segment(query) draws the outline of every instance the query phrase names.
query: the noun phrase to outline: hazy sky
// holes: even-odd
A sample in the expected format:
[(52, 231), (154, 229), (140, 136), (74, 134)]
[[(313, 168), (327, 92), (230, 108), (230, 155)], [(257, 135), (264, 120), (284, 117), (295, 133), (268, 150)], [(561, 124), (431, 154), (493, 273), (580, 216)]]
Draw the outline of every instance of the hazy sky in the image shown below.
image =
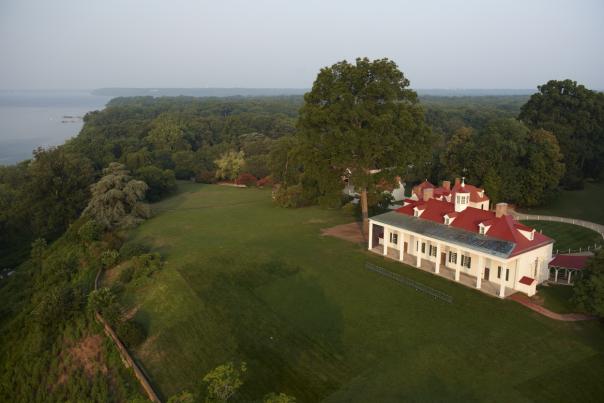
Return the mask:
[(357, 56), (386, 57), (394, 60), (416, 88), (532, 88), (551, 79), (572, 78), (592, 88), (604, 89), (604, 0), (433, 1), (275, 0), (164, 0), (72, 0), (0, 0), (0, 89), (73, 89), (110, 87), (309, 87), (320, 68), (343, 59), (354, 60)]

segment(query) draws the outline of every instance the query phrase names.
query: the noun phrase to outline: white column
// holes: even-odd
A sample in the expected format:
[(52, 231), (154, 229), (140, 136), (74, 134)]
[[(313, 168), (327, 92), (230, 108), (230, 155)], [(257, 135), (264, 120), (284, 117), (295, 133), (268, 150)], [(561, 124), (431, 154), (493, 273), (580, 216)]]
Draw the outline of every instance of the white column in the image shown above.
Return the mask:
[(477, 278), (476, 284), (476, 288), (479, 289), (481, 288), (481, 284), (482, 276), (483, 272), (484, 260), (483, 256), (479, 256), (478, 259)]
[(417, 237), (415, 238), (416, 244), (416, 267), (420, 268), (421, 266), (421, 245), (422, 241), (421, 238)]
[(573, 271), (569, 270), (568, 275), (568, 284), (572, 283), (571, 282), (571, 275)]
[(507, 268), (504, 266), (502, 266), (502, 270), (501, 274), (500, 283), (499, 297), (502, 298), (504, 298), (505, 294), (505, 275)]
[(555, 272), (555, 281), (553, 282), (557, 283), (558, 274), (558, 270), (556, 267)]
[(461, 250), (459, 249), (456, 251), (457, 255), (455, 266), (455, 281), (460, 281), (460, 277), (461, 257)]
[(441, 256), (441, 244), (439, 243), (437, 243), (436, 248), (436, 256), (435, 269), (435, 273), (437, 274), (439, 273)]
[(372, 251), (373, 233), (373, 227), (374, 225), (372, 221), (369, 221), (369, 225), (368, 244), (368, 250)]
[(384, 226), (383, 251), (383, 255), (385, 256), (387, 255), (388, 247), (387, 247), (389, 240), (389, 234), (390, 232), (386, 226)]
[(399, 260), (402, 261), (404, 260), (404, 240), (405, 234), (401, 231), (400, 230), (399, 243)]

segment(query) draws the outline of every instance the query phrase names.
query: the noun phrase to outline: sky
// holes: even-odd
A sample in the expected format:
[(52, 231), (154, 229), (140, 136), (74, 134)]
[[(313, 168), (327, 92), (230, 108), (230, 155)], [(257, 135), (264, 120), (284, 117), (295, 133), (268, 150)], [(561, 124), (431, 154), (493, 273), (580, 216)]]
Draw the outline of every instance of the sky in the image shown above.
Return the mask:
[(422, 1), (352, 0), (164, 0), (0, 0), (0, 89), (88, 89), (104, 87), (188, 87), (309, 88), (320, 68), (344, 60), (352, 61), (357, 57), (393, 59), (416, 89), (531, 89), (551, 79), (573, 79), (593, 89), (604, 89), (604, 0), (426, 0)]

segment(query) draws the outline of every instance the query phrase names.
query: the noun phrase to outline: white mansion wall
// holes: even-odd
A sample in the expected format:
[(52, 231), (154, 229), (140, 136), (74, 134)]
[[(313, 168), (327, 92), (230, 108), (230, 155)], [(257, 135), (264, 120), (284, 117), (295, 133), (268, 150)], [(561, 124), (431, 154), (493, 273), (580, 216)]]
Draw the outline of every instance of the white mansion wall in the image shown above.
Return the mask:
[[(533, 278), (537, 281), (537, 285), (547, 280), (549, 275), (548, 266), (549, 263), (552, 259), (553, 244), (549, 244), (547, 245), (522, 254), (517, 257), (515, 262), (519, 275), (519, 279), (525, 276)], [(536, 271), (535, 268), (535, 262), (538, 262)]]

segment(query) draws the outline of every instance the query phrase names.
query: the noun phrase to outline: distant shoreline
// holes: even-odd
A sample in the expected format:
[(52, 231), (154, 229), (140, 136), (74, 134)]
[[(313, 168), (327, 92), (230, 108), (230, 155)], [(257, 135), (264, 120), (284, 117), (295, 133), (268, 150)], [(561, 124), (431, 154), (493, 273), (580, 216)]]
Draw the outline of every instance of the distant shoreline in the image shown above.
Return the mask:
[[(239, 96), (243, 97), (266, 96), (301, 96), (310, 90), (310, 88), (122, 88), (117, 87), (113, 88), (101, 88), (92, 90), (90, 94), (113, 97), (152, 96), (181, 96), (204, 97), (235, 97)], [(436, 89), (413, 89), (421, 96), (463, 97), (466, 96), (526, 96), (535, 93), (537, 89)]]

